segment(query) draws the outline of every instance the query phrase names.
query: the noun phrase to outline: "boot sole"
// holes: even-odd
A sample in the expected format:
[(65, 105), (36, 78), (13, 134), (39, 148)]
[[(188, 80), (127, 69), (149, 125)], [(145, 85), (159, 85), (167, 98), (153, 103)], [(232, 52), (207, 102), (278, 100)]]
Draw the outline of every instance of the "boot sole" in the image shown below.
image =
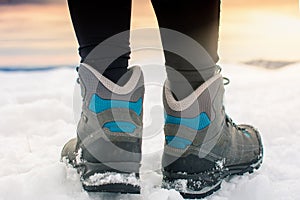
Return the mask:
[[(79, 165), (71, 162), (65, 157), (63, 157), (62, 160), (67, 166), (71, 166), (77, 169), (77, 173), (81, 175), (82, 188), (88, 192), (106, 192), (110, 193), (133, 194), (140, 194), (140, 182), (139, 173), (131, 172), (133, 173), (127, 172), (122, 172), (113, 169), (102, 163), (92, 163), (88, 162), (80, 163)], [(124, 171), (129, 169), (129, 168), (133, 169), (139, 167), (139, 163), (129, 162), (114, 163), (123, 167), (124, 167)]]
[(185, 198), (192, 199), (199, 198), (203, 198), (208, 196), (212, 194), (221, 188), (222, 181), (235, 175), (242, 175), (246, 173), (252, 173), (256, 170), (259, 169), (262, 163), (262, 157), (256, 161), (250, 164), (245, 164), (226, 167), (222, 169), (216, 169), (209, 171), (197, 174), (175, 173), (163, 171), (163, 178), (162, 187), (166, 189), (174, 189), (178, 191)]
[(84, 191), (85, 190), (89, 192), (105, 192), (112, 193), (129, 194), (140, 194), (140, 188), (141, 187), (127, 184), (110, 184), (94, 186), (88, 186), (83, 184)]
[(107, 172), (103, 173), (96, 173), (82, 180), (82, 184), (84, 189), (89, 192), (104, 192), (115, 193), (119, 193), (126, 194), (124, 193), (135, 194), (139, 194), (140, 192), (140, 184), (139, 175), (134, 173), (129, 174), (129, 173)]

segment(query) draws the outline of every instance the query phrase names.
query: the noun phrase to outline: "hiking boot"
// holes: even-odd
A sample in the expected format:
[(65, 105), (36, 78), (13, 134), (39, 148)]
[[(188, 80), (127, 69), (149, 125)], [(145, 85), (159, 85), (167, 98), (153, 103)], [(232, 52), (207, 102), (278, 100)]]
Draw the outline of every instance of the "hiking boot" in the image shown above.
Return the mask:
[(117, 85), (102, 75), (89, 65), (82, 63), (78, 70), (81, 93), (83, 100), (81, 117), (77, 129), (77, 138), (72, 139), (64, 146), (61, 154), (62, 160), (66, 161), (76, 168), (81, 176), (83, 187), (86, 191), (105, 192), (132, 193), (140, 193), (140, 188), (139, 171), (141, 159), (142, 129), (144, 87), (142, 70), (137, 66), (129, 68), (128, 72), (122, 77)]
[(223, 102), (224, 87), (223, 78), (219, 72), (202, 84), (191, 94), (178, 102), (169, 88), (167, 80), (165, 84), (163, 97), (165, 110), (165, 125), (164, 129), (165, 135), (165, 144), (162, 161), (162, 168), (163, 178), (162, 187), (179, 191), (184, 198), (201, 198), (209, 195), (220, 188), (222, 180), (233, 175), (241, 175), (248, 172), (252, 173), (254, 169), (258, 169), (262, 163), (263, 151), (262, 143), (260, 135), (257, 129), (249, 125), (236, 125), (225, 113)]

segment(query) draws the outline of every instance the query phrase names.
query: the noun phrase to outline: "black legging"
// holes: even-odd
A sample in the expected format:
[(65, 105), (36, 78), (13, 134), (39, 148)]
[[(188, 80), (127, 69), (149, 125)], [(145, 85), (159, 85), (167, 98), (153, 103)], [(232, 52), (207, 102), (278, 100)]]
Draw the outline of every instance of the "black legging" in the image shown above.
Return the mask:
[[(166, 28), (178, 31), (194, 39), (204, 47), (216, 64), (218, 57), (217, 51), (218, 47), (219, 24), (220, 12), (220, 0), (152, 0), (152, 4), (154, 8), (158, 21), (160, 27)], [(131, 5), (131, 0), (106, 1), (92, 0), (68, 0), (68, 3), (72, 21), (79, 45), (79, 53), (81, 57), (81, 61), (84, 62), (87, 56), (99, 43), (116, 34), (130, 29)], [(199, 75), (197, 69), (201, 69), (201, 64), (198, 66), (193, 66), (188, 62), (179, 56), (173, 53), (165, 51), (166, 65), (171, 67), (183, 75), (189, 82), (194, 89), (214, 74), (215, 67), (211, 66), (204, 74)], [(107, 67), (102, 65), (100, 60), (95, 59), (93, 66), (95, 68), (106, 77), (115, 82), (126, 73), (130, 54), (127, 53), (117, 59)], [(182, 98), (192, 91), (182, 89), (183, 84), (176, 82), (177, 78), (171, 72), (167, 70), (168, 79), (170, 80), (172, 89), (179, 90), (178, 98)], [(128, 34), (120, 44), (125, 49), (130, 52), (129, 41), (129, 31)], [(165, 44), (164, 37), (162, 37), (163, 47)]]

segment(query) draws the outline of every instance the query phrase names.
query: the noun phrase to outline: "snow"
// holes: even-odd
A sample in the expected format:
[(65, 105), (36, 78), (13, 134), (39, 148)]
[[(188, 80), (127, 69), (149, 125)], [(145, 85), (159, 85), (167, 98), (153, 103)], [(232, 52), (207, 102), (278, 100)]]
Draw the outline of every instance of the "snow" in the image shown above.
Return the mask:
[(125, 184), (129, 184), (135, 186), (139, 186), (140, 184), (140, 180), (136, 177), (135, 173), (128, 174), (122, 174), (114, 172), (109, 172), (105, 173), (97, 173), (91, 176), (86, 180), (84, 180), (84, 185), (89, 186), (93, 186), (109, 184), (119, 184), (117, 183)]
[[(161, 176), (159, 173), (160, 159), (163, 142), (162, 123), (163, 119), (161, 115), (163, 111), (160, 94), (161, 83), (148, 83), (145, 104), (145, 140), (143, 148), (144, 156), (142, 162), (142, 195), (86, 193), (82, 188), (79, 177), (75, 170), (60, 162), (60, 152), (65, 142), (75, 136), (80, 103), (79, 92), (76, 82), (77, 75), (74, 69), (60, 69), (47, 72), (13, 73), (0, 73), (0, 96), (0, 200), (33, 200), (37, 199), (82, 200), (114, 199), (135, 200), (139, 199), (174, 200), (184, 199), (174, 190), (160, 189)], [(270, 70), (239, 64), (222, 63), (223, 75), (231, 80), (230, 84), (226, 86), (225, 101), (226, 110), (236, 123), (249, 123), (255, 125), (262, 134), (265, 151), (264, 162), (261, 168), (253, 174), (234, 177), (222, 183), (222, 189), (205, 199), (210, 200), (251, 200), (260, 199), (269, 200), (282, 199), (287, 200), (300, 199), (299, 187), (300, 183), (300, 122), (299, 109), (300, 81), (299, 77), (300, 69), (300, 64), (294, 64), (287, 67), (275, 70)], [(162, 73), (155, 73), (156, 77)]]

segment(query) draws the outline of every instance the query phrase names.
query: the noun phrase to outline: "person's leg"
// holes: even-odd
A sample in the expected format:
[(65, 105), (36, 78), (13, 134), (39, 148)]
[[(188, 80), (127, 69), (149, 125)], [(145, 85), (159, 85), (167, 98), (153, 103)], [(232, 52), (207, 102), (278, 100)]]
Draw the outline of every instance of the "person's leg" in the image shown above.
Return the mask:
[[(96, 0), (68, 0), (68, 4), (74, 30), (75, 31), (79, 46), (79, 54), (81, 58), (81, 62), (87, 63), (91, 65), (103, 75), (116, 83), (127, 71), (128, 62), (130, 53), (129, 40), (130, 21), (131, 13), (131, 0), (111, 1), (102, 1), (100, 2)], [(100, 57), (103, 55), (92, 55), (88, 56), (93, 49), (102, 42), (111, 37), (123, 31), (128, 31), (115, 47), (110, 48), (124, 48), (128, 53), (120, 57), (108, 66), (103, 66), (105, 62), (103, 60), (107, 58)]]
[[(158, 20), (159, 26), (165, 28), (180, 32), (190, 37), (203, 46), (215, 63), (217, 63), (219, 58), (217, 53), (218, 47), (219, 24), (220, 14), (220, 0), (151, 0)], [(166, 69), (169, 81), (170, 81), (170, 86), (178, 99), (182, 99), (192, 92), (190, 87), (185, 84), (190, 84), (194, 90), (195, 89), (209, 78), (213, 76), (216, 70), (215, 65), (209, 66), (204, 66), (201, 62), (194, 66), (181, 57), (171, 52), (165, 51), (166, 66), (171, 67)], [(162, 34), (162, 40), (163, 46), (167, 46), (169, 41), (173, 43), (179, 42), (181, 41), (171, 41), (167, 39)], [(188, 83), (186, 83), (171, 70), (174, 69), (181, 74), (187, 79)]]
[[(88, 191), (103, 192), (140, 193), (139, 171), (141, 159), (141, 152), (143, 108), (144, 87), (142, 70), (137, 66), (133, 66), (127, 69), (129, 54), (122, 56), (111, 64), (110, 62), (114, 60), (115, 55), (123, 55), (123, 52), (129, 52), (129, 37), (131, 0), (104, 1), (88, 0), (69, 0), (68, 2), (73, 23), (80, 47), (79, 50), (82, 61), (78, 69), (79, 83), (81, 88), (82, 102), (81, 118), (78, 123), (77, 130), (77, 137), (66, 143), (62, 150), (61, 156), (63, 160), (67, 161), (79, 171), (83, 188)], [(106, 40), (106, 39), (125, 30), (125, 37), (123, 32), (122, 37)], [(103, 40), (105, 44), (98, 46)], [(111, 65), (106, 68), (107, 63)]]
[[(218, 59), (217, 49), (218, 45), (219, 20), (220, 10), (220, 0), (152, 0), (157, 15), (158, 23), (161, 27), (176, 30), (191, 37), (203, 46), (213, 59), (212, 62), (201, 62), (206, 59), (204, 55), (191, 55), (200, 57), (194, 67), (182, 58), (169, 52), (165, 52), (166, 64), (171, 68), (166, 68), (168, 79), (163, 90), (163, 97), (165, 113), (165, 124), (164, 128), (165, 140), (164, 150), (162, 159), (163, 187), (169, 189), (174, 189), (178, 191), (186, 198), (202, 198), (219, 189), (222, 181), (230, 175), (241, 174), (252, 171), (260, 167), (262, 160), (262, 142), (258, 131), (250, 125), (236, 125), (225, 113), (223, 102), (224, 87), (223, 78), (216, 66)], [(164, 50), (173, 45), (168, 43), (182, 44), (183, 41), (171, 39), (161, 31)], [(186, 78), (187, 83), (176, 74), (175, 69)], [(186, 48), (187, 53), (193, 53), (190, 49)], [(212, 65), (207, 67), (207, 63)]]

